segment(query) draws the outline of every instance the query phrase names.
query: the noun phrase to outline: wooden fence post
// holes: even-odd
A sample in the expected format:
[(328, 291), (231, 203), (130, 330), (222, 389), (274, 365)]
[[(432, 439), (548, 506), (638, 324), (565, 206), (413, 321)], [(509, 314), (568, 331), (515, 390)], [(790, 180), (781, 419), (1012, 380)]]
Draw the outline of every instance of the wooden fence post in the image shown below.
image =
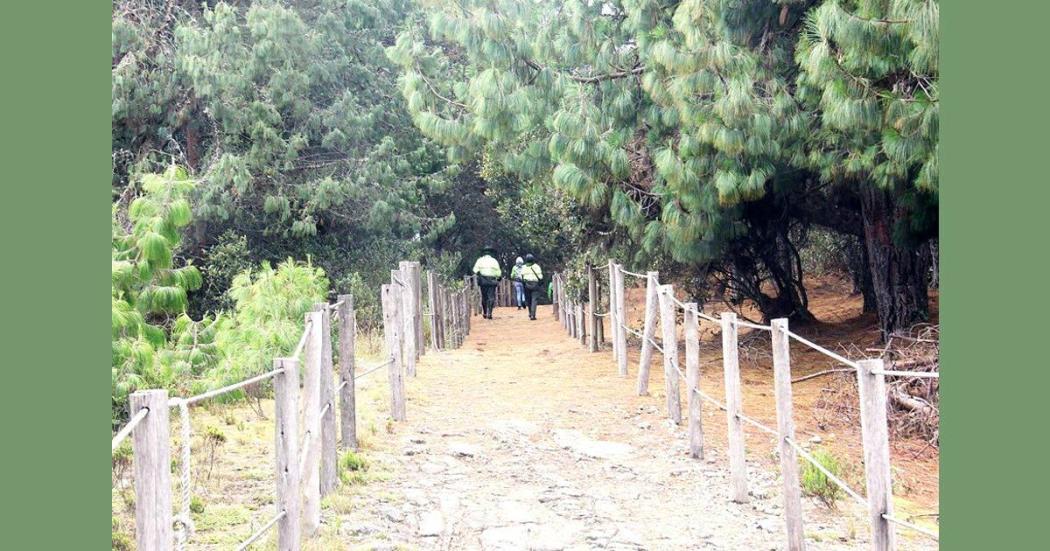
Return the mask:
[(598, 329), (597, 331), (598, 319), (597, 312), (600, 302), (597, 290), (597, 284), (592, 263), (588, 262), (586, 265), (586, 270), (588, 282), (588, 297), (589, 313), (588, 318), (589, 348), (590, 352), (598, 352)]
[(310, 327), (305, 350), (305, 366), (303, 390), (304, 395), (303, 406), (304, 428), (304, 450), (305, 456), (301, 478), (303, 487), (303, 521), (305, 536), (312, 537), (320, 527), (321, 506), (320, 498), (321, 429), (320, 412), (322, 406), (321, 395), (323, 333), (323, 324), (321, 312), (314, 311), (306, 314)]
[(322, 325), (322, 345), (320, 389), (321, 395), (320, 405), (322, 409), (329, 408), (320, 416), (321, 440), (320, 489), (322, 497), (334, 490), (337, 484), (337, 459), (336, 408), (333, 377), (334, 373), (333, 350), (331, 335), (331, 310), (326, 302), (320, 305), (320, 309)]
[(461, 325), (459, 307), (459, 292), (453, 292), (450, 299), (451, 313), (453, 332), (453, 339), (452, 348), (459, 348), (461, 339)]
[(637, 388), (637, 395), (642, 396), (647, 395), (651, 364), (654, 348), (653, 344), (658, 316), (659, 305), (657, 293), (657, 288), (659, 284), (657, 271), (648, 271), (646, 279), (646, 296), (642, 342), (640, 355)]
[(788, 322), (787, 318), (772, 319), (771, 326), (774, 378), (781, 473), (784, 486), (785, 516), (789, 551), (802, 551), (805, 547), (802, 513), (801, 489), (796, 449), (788, 442), (794, 440), (795, 436), (792, 412), (792, 402), (790, 356), (790, 340), (787, 334)]
[(464, 325), (464, 334), (469, 335), (471, 324), (470, 293), (469, 287), (465, 287), (462, 294), (462, 306)]
[(342, 386), (340, 391), (341, 435), (341, 441), (343, 446), (350, 449), (358, 449), (358, 443), (356, 433), (356, 391), (354, 378), (356, 369), (355, 347), (356, 343), (356, 315), (352, 294), (339, 295), (338, 302), (341, 303), (338, 310), (339, 324), (339, 379)]
[(668, 414), (675, 424), (680, 424), (682, 419), (679, 385), (676, 322), (676, 306), (673, 300), (673, 285), (661, 285), (659, 289), (659, 299), (661, 314), (661, 322), (666, 402)]
[(428, 270), (426, 275), (427, 283), (427, 288), (429, 311), (430, 343), (433, 351), (440, 350), (438, 338), (439, 333), (437, 329), (437, 321), (438, 317), (436, 303), (435, 275), (432, 271)]
[(557, 274), (553, 291), (553, 301), (554, 316), (559, 322), (563, 322), (562, 317), (562, 297), (561, 295), (562, 279), (561, 273)]
[(873, 549), (877, 551), (889, 551), (895, 549), (895, 536), (893, 527), (882, 515), (892, 516), (893, 510), (886, 395), (885, 375), (881, 373), (883, 369), (883, 359), (861, 360), (857, 371), (867, 493), (872, 530)]
[(170, 550), (173, 546), (173, 521), (168, 392), (162, 389), (136, 391), (130, 395), (130, 414), (133, 418), (141, 409), (148, 409), (148, 413), (133, 430), (132, 434), (135, 498), (136, 541), (138, 549)]
[(415, 302), (411, 281), (412, 274), (411, 263), (407, 261), (400, 261), (398, 271), (399, 279), (403, 284), (401, 288), (401, 296), (402, 300), (401, 313), (403, 351), (403, 358), (406, 375), (415, 377), (416, 371), (416, 345), (415, 316), (414, 312)]
[(618, 374), (623, 377), (628, 377), (627, 331), (625, 327), (628, 323), (626, 314), (625, 301), (624, 273), (621, 265), (615, 264), (615, 271), (616, 280), (615, 289), (615, 294), (617, 302), (617, 323), (614, 328), (614, 335), (618, 343), (619, 353), (617, 360)]
[[(414, 339), (416, 356), (417, 361), (425, 352), (425, 346), (422, 317), (422, 295), (421, 264), (417, 261), (410, 261), (408, 265), (410, 273), (410, 283), (413, 295), (413, 310), (415, 333)], [(415, 375), (415, 369), (412, 374)]]
[[(605, 341), (605, 320), (606, 316), (597, 317), (597, 340), (598, 348), (601, 348)], [(595, 301), (598, 305), (602, 305), (602, 280), (595, 277), (594, 280), (594, 291)], [(610, 314), (607, 311), (606, 314)]]
[(388, 376), (391, 395), (391, 418), (396, 421), (405, 421), (405, 412), (403, 370), (401, 340), (404, 327), (401, 317), (401, 308), (402, 304), (401, 289), (397, 284), (387, 284), (381, 286), (381, 295), (383, 315), (384, 333), (389, 358), (391, 363), (388, 369)]
[(618, 363), (618, 359), (621, 353), (619, 346), (618, 331), (619, 320), (617, 308), (616, 291), (617, 287), (616, 280), (616, 263), (611, 258), (608, 262), (609, 295), (610, 326), (612, 341), (613, 360)]
[(274, 377), (275, 415), (276, 479), (276, 504), (279, 513), (282, 509), (286, 515), (277, 523), (278, 545), (279, 551), (296, 551), (300, 548), (301, 530), (301, 491), (299, 465), (298, 395), (299, 391), (299, 361), (294, 358), (279, 358), (274, 360), (274, 368), (283, 370)]
[(735, 313), (727, 312), (720, 315), (722, 335), (723, 367), (728, 434), (728, 445), (730, 469), (730, 499), (737, 503), (746, 503), (748, 499), (746, 458), (745, 453), (745, 441), (741, 418), (742, 404), (737, 326)]
[(703, 433), (701, 412), (702, 400), (698, 393), (700, 388), (700, 356), (699, 323), (697, 303), (687, 303), (684, 315), (684, 332), (686, 363), (686, 384), (688, 396), (688, 426), (691, 456), (695, 458), (703, 458)]
[(551, 277), (552, 288), (551, 299), (552, 303), (551, 303), (553, 315), (556, 319), (559, 317), (558, 304), (559, 300), (558, 293), (558, 288), (559, 274), (554, 272)]
[(584, 312), (585, 307), (583, 303), (578, 303), (576, 306), (577, 330), (577, 336), (582, 345), (586, 345), (586, 328)]
[(436, 289), (436, 298), (437, 302), (436, 306), (438, 319), (437, 323), (438, 337), (439, 350), (445, 350), (447, 346), (446, 335), (447, 316), (445, 311), (446, 305), (446, 299), (444, 286), (438, 281)]

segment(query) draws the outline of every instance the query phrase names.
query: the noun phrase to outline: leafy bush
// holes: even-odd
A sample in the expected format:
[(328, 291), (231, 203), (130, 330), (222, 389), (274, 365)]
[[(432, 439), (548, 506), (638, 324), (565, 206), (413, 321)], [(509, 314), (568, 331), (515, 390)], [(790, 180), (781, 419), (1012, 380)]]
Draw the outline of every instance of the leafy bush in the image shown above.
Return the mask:
[[(112, 414), (114, 426), (126, 419), (128, 394), (139, 388), (170, 388), (176, 380), (192, 371), (193, 361), (205, 362), (207, 353), (196, 350), (198, 342), (203, 345), (207, 338), (191, 339), (191, 348), (181, 347), (187, 341), (176, 339), (174, 345), (169, 344), (166, 325), (186, 311), (187, 293), (202, 285), (201, 273), (191, 263), (176, 267), (175, 254), (181, 243), (180, 229), (189, 224), (191, 217), (188, 197), (195, 184), (181, 167), (173, 166), (163, 174), (146, 174), (140, 180), (142, 193), (123, 211), (115, 203), (112, 210), (111, 282), (112, 320)], [(175, 330), (197, 333), (199, 329), (186, 318), (179, 317)]]
[(364, 472), (369, 469), (369, 465), (366, 459), (358, 453), (351, 451), (346, 451), (339, 460), (340, 472), (339, 470), (341, 480), (347, 484), (356, 484), (364, 482)]
[[(820, 470), (808, 461), (803, 461), (802, 465), (801, 482), (804, 493), (819, 498), (828, 508), (834, 508), (837, 500), (843, 496), (844, 492)], [(843, 472), (843, 466), (837, 457), (831, 453), (821, 448), (816, 448), (810, 454), (828, 471), (841, 480)]]
[[(275, 269), (266, 262), (254, 270), (245, 271), (234, 278), (229, 294), (235, 304), (235, 310), (217, 321), (215, 340), (218, 356), (218, 364), (207, 370), (201, 379), (195, 381), (193, 391), (198, 392), (230, 384), (270, 370), (274, 359), (292, 353), (302, 334), (305, 315), (316, 303), (326, 301), (328, 282), (322, 269), (288, 259)], [(223, 396), (226, 400), (244, 398), (244, 391), (237, 391)]]

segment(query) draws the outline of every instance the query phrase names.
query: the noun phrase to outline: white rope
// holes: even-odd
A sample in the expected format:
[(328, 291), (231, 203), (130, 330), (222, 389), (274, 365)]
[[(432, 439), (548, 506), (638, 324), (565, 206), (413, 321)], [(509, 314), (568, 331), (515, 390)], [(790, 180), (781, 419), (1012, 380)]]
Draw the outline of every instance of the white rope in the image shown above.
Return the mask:
[(310, 454), (312, 440), (310, 437), (312, 430), (307, 430), (303, 437), (303, 441), (300, 445), (300, 459), (299, 470), (301, 479), (305, 480), (306, 476), (306, 465), (307, 459)]
[(692, 390), (702, 398), (707, 400), (711, 402), (718, 407), (724, 411), (728, 411), (727, 406), (721, 402), (714, 398), (708, 395), (696, 388)]
[(800, 445), (791, 438), (785, 438), (785, 441), (791, 446), (805, 459), (820, 471), (840, 488), (866, 508), (868, 505), (867, 500), (852, 489), (843, 481), (833, 474), (827, 469), (813, 456)]
[(610, 312), (604, 312), (602, 313), (594, 313), (595, 316), (600, 317), (606, 317), (610, 315)]
[(290, 357), (297, 358), (300, 354), (305, 346), (307, 339), (309, 335), (312, 324), (312, 318), (306, 321), (304, 326), (304, 330), (299, 342)]
[(632, 272), (631, 272), (620, 267), (619, 270), (622, 273), (636, 277), (641, 278), (647, 278), (648, 276), (647, 274), (643, 274)]
[(266, 524), (246, 540), (238, 547), (238, 551), (244, 551), (253, 543), (263, 536), (267, 530), (271, 528), (286, 515), (286, 511), (284, 509), (279, 513)]
[(180, 405), (184, 402), (191, 404), (229, 392), (236, 390), (248, 385), (274, 376), (282, 372), (284, 368), (282, 367), (260, 375), (217, 389), (194, 396), (183, 399), (175, 398), (169, 401), (170, 406)]
[(928, 378), (932, 378), (939, 379), (939, 373), (937, 372), (898, 371), (893, 370), (872, 370), (871, 373), (876, 374), (905, 377)]
[(344, 387), (348, 384), (349, 380), (343, 380), (336, 388), (334, 392), (338, 393)]
[(355, 374), (355, 380), (371, 373), (378, 370), (388, 366), (393, 363), (393, 360), (391, 359), (368, 370), (364, 372), (359, 374)]
[(143, 408), (138, 411), (118, 433), (112, 438), (112, 451), (115, 451), (126, 437), (131, 434), (132, 430), (144, 419), (149, 412), (149, 408)]
[(747, 416), (742, 413), (735, 414), (735, 416), (746, 423), (750, 424), (750, 425), (774, 436), (778, 436), (778, 432), (775, 430)]
[(322, 409), (319, 415), (319, 417), (324, 417), (327, 412), (331, 409), (332, 403), (333, 402), (327, 402), (325, 406)]
[(770, 331), (771, 327), (767, 325), (760, 325), (737, 319), (733, 323), (739, 326), (757, 329), (762, 330)]
[(683, 310), (683, 311), (687, 309), (687, 303), (684, 303), (675, 298), (673, 295), (669, 295), (669, 297), (677, 306)]
[(407, 285), (399, 278), (391, 274), (391, 278), (394, 283), (403, 287), (407, 287)]
[(339, 306), (340, 306), (346, 302), (341, 300), (329, 306), (332, 310), (337, 310)]
[(701, 318), (712, 322), (719, 323), (720, 323), (720, 320), (706, 314), (698, 310), (697, 315)]
[(178, 405), (180, 414), (181, 434), (180, 481), (181, 502), (180, 513), (174, 518), (174, 522), (180, 525), (181, 529), (177, 530), (175, 537), (177, 549), (184, 549), (194, 530), (190, 507), (191, 503), (191, 423), (188, 400), (180, 400)]
[(785, 329), (785, 333), (789, 336), (817, 351), (822, 353), (844, 364), (854, 368), (859, 368), (859, 364), (831, 351), (812, 342), (794, 333), (789, 330)]
[(886, 514), (881, 514), (882, 518), (889, 522), (891, 522), (906, 527), (923, 534), (939, 542), (939, 535), (927, 529), (911, 523)]

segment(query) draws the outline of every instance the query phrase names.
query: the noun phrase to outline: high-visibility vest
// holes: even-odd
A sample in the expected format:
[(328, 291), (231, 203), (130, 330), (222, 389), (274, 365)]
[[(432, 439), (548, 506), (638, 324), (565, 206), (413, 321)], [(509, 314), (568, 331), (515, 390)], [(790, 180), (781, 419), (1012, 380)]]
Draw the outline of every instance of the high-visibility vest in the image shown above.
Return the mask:
[(488, 277), (496, 278), (501, 276), (502, 272), (498, 261), (490, 255), (484, 255), (478, 258), (473, 268), (473, 273)]
[(521, 277), (521, 273), (523, 266), (515, 264), (511, 271), (511, 279), (516, 280)]
[(542, 269), (538, 264), (534, 263), (525, 265), (522, 269), (521, 272), (522, 279), (530, 281), (538, 281), (542, 280)]

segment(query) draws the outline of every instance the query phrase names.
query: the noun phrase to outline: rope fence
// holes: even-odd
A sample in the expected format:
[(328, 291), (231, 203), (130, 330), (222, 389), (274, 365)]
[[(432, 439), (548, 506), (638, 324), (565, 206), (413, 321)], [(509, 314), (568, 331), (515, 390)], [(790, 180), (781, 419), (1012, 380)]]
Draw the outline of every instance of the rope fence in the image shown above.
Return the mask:
[(841, 363), (854, 368), (855, 369), (859, 369), (859, 364), (808, 340), (786, 329), (785, 332), (788, 336), (801, 343), (827, 356), (832, 358)]
[[(303, 332), (289, 357), (275, 358), (272, 370), (190, 397), (170, 397), (165, 389), (138, 390), (130, 395), (130, 419), (111, 439), (114, 453), (126, 438), (132, 437), (135, 496), (136, 541), (138, 549), (183, 549), (193, 537), (194, 529), (190, 507), (192, 495), (192, 425), (190, 406), (273, 378), (274, 395), (276, 513), (236, 548), (246, 549), (276, 527), (279, 549), (299, 549), (304, 534), (314, 534), (321, 525), (322, 498), (337, 488), (337, 423), (341, 429), (342, 447), (357, 449), (355, 380), (384, 368), (389, 368), (391, 419), (405, 421), (405, 376), (415, 376), (416, 361), (426, 352), (423, 318), (428, 320), (432, 348), (459, 347), (469, 333), (471, 316), (479, 312), (476, 280), (466, 277), (460, 290), (454, 291), (429, 271), (424, 294), (419, 262), (402, 262), (391, 274), (391, 283), (380, 288), (383, 328), (389, 359), (355, 374), (354, 343), (357, 333), (353, 296), (341, 294), (334, 303), (318, 304), (304, 316)], [(177, 407), (180, 421), (177, 478), (173, 480), (169, 425), (171, 407)], [(338, 331), (338, 364), (336, 368), (333, 333)], [(300, 386), (300, 356), (305, 364)], [(176, 485), (180, 494), (172, 499)], [(332, 377), (338, 373), (339, 385)]]
[(283, 510), (275, 516), (257, 531), (248, 538), (242, 542), (238, 548), (238, 551), (243, 551), (247, 549), (264, 535), (265, 535), (267, 531), (276, 525), (278, 521), (282, 520), (286, 516), (287, 512)]
[(133, 416), (129, 420), (125, 425), (112, 439), (112, 450), (115, 451), (120, 445), (131, 433), (134, 429), (148, 414), (150, 410), (147, 408), (143, 408)]
[[(882, 359), (851, 360), (789, 330), (787, 319), (774, 319), (768, 326), (740, 319), (731, 311), (714, 316), (699, 311), (698, 306), (675, 298), (672, 285), (661, 284), (657, 273), (642, 274), (629, 271), (611, 259), (608, 264), (608, 286), (599, 297), (593, 268), (587, 267), (588, 286), (583, 303), (601, 304), (606, 296), (610, 309), (600, 314), (592, 308), (583, 308), (568, 296), (562, 274), (553, 275), (554, 301), (553, 312), (568, 334), (598, 352), (596, 337), (586, 338), (586, 329), (600, 332), (602, 318), (609, 317), (612, 330), (612, 356), (620, 375), (627, 377), (627, 334), (640, 338), (637, 393), (646, 396), (654, 350), (663, 354), (668, 415), (676, 424), (684, 420), (679, 395), (680, 382), (685, 381), (690, 399), (688, 432), (692, 457), (703, 457), (703, 442), (698, 403), (709, 402), (727, 414), (730, 499), (741, 504), (748, 500), (745, 442), (743, 428), (746, 424), (773, 437), (778, 449), (787, 533), (787, 550), (803, 550), (805, 537), (802, 521), (801, 487), (797, 457), (801, 457), (870, 513), (872, 547), (877, 551), (890, 551), (893, 547), (892, 525), (902, 526), (936, 539), (937, 533), (893, 516), (885, 377), (939, 378), (939, 373), (885, 369)], [(865, 497), (853, 489), (795, 440), (791, 384), (836, 372), (855, 372), (858, 380), (866, 481), (869, 495)], [(774, 429), (742, 412), (742, 381), (740, 376), (738, 331), (743, 327), (771, 333), (777, 423)], [(722, 330), (722, 361), (726, 396), (724, 403), (699, 390), (699, 321), (717, 323)], [(793, 340), (846, 366), (791, 379), (790, 344)], [(646, 295), (642, 330), (632, 328), (626, 318), (624, 275), (644, 279)], [(679, 365), (677, 323), (685, 323), (685, 373)], [(655, 340), (658, 325), (663, 337), (662, 345)]]

